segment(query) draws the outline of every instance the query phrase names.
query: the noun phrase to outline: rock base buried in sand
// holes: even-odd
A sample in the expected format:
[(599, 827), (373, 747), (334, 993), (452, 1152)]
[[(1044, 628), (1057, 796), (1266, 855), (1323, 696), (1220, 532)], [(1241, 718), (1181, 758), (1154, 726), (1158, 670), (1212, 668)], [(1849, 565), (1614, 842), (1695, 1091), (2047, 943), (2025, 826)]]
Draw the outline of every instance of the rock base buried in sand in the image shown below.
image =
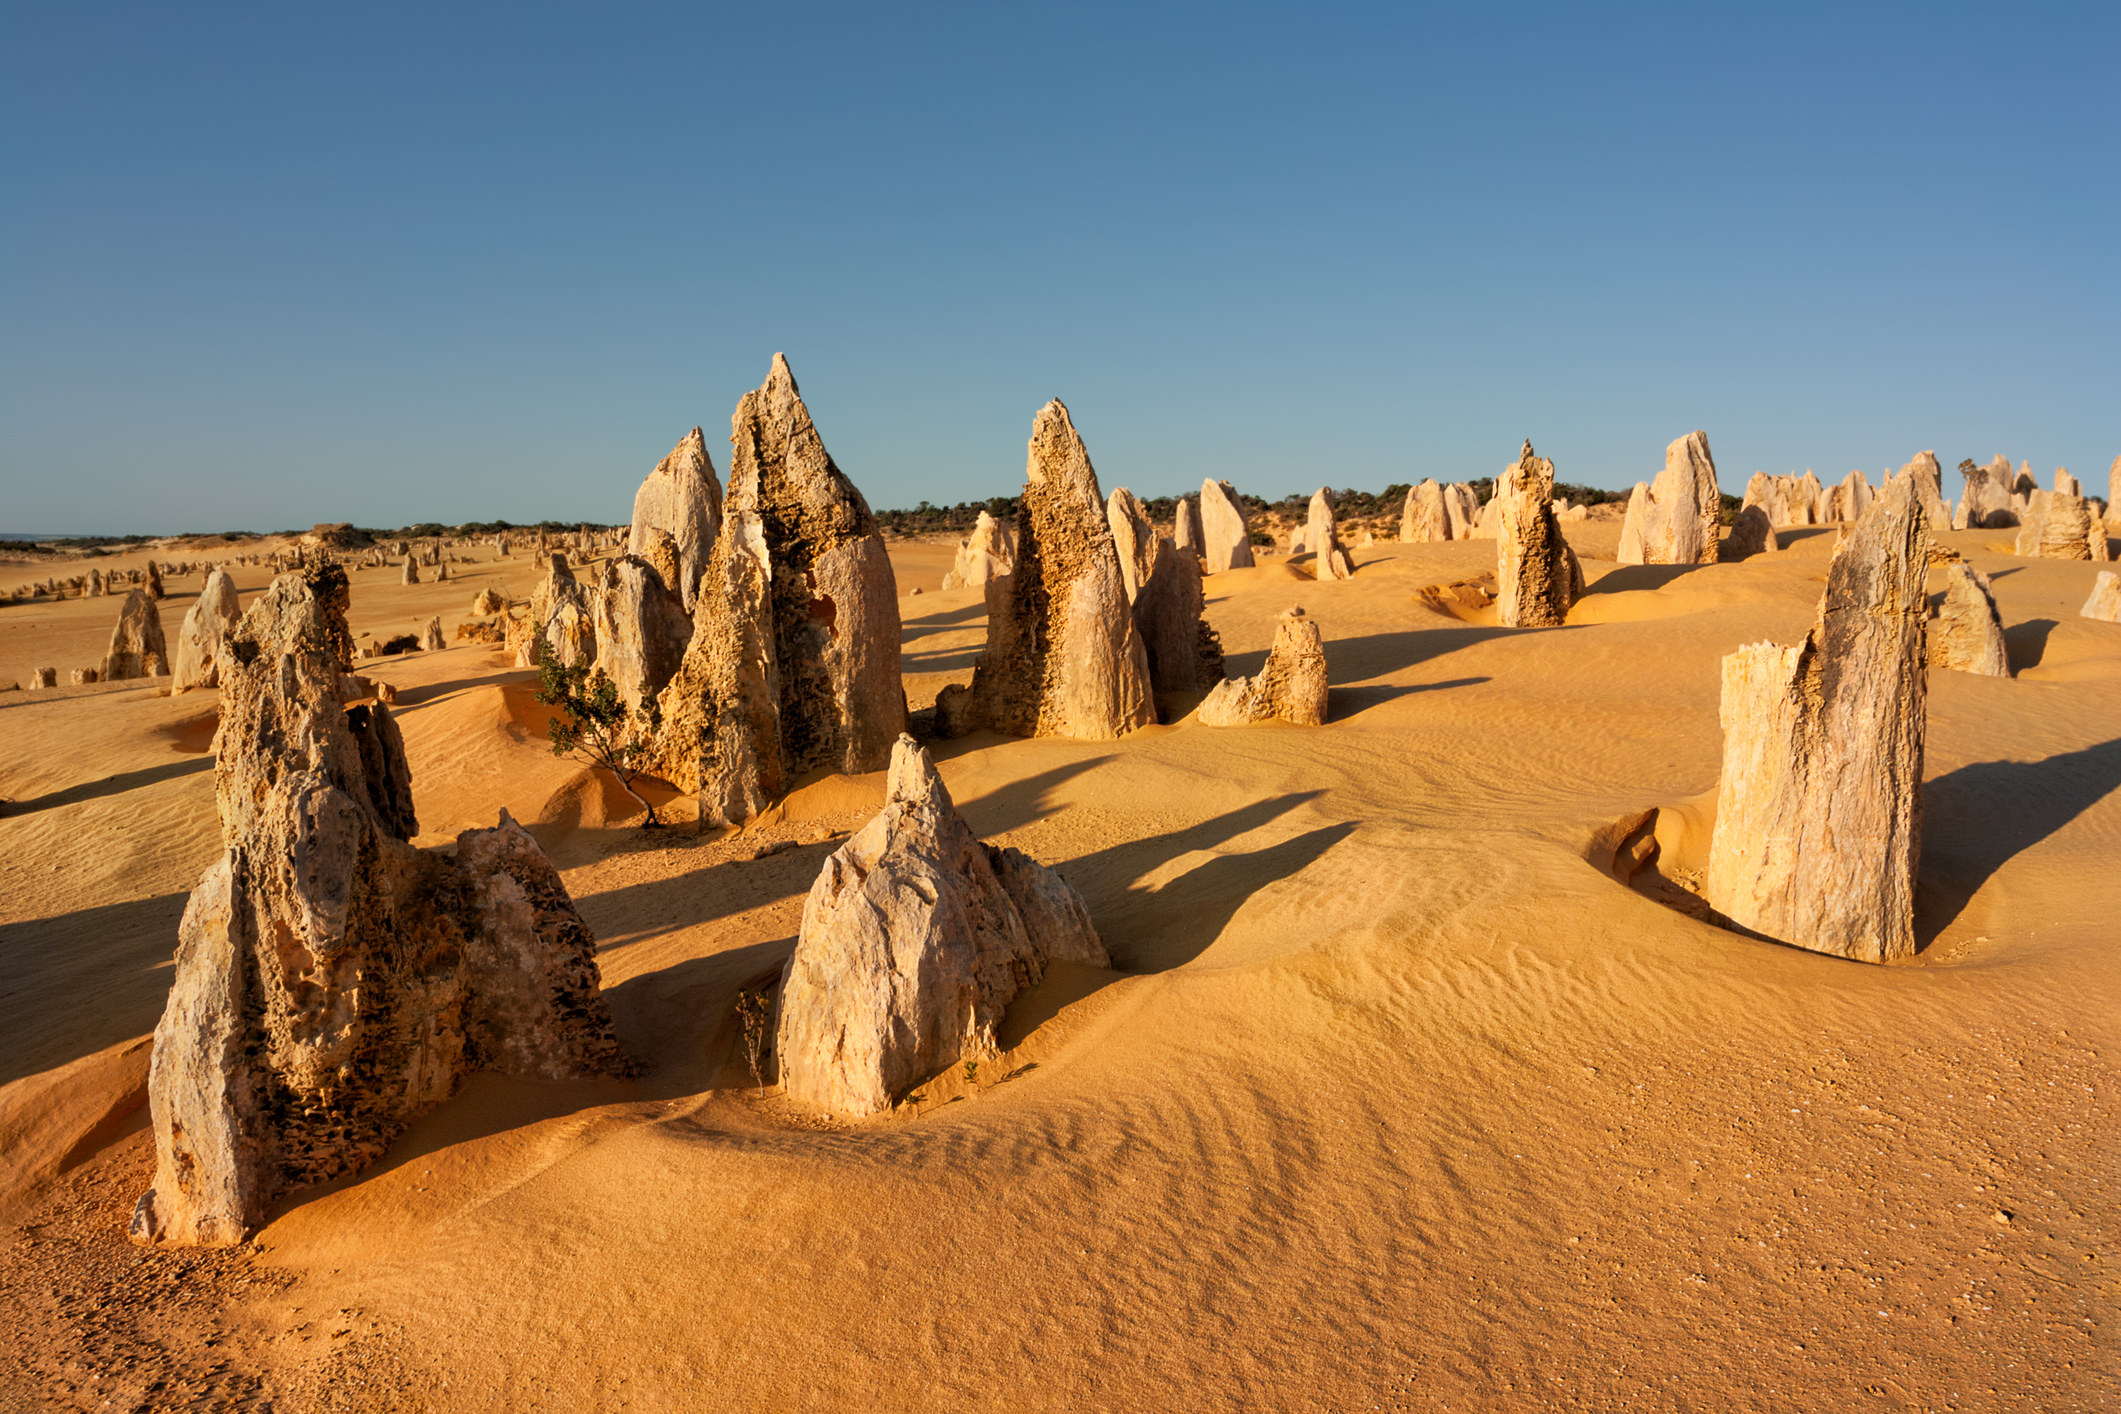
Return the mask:
[(1500, 507), (1498, 531), (1497, 622), (1505, 627), (1551, 627), (1563, 624), (1570, 608), (1585, 590), (1579, 560), (1563, 535), (1551, 504), (1554, 479), (1553, 463), (1537, 456), (1526, 440), (1517, 463), (1504, 472), (1490, 506)]
[(150, 1243), (225, 1245), (243, 1240), (278, 1193), (366, 1168), (415, 1120), (478, 1068), (552, 1079), (626, 1070), (599, 987), (593, 940), (539, 846), (512, 821), (459, 835), (455, 856), (416, 849), (409, 771), (397, 725), (382, 705), (341, 706), (349, 676), (345, 573), (331, 564), (279, 576), (232, 632), (223, 676), (216, 786), (225, 851), (193, 891), (179, 930), (175, 975), (155, 1040), (148, 1092), (157, 1150), (156, 1179), (134, 1210), (132, 1237)]
[(1226, 680), (1214, 687), (1196, 711), (1196, 721), (1205, 726), (1242, 726), (1277, 720), (1300, 726), (1322, 726), (1326, 717), (1328, 690), (1327, 668), (1319, 629), (1300, 607), (1293, 607), (1278, 618), (1273, 646), (1260, 672), (1252, 677)]
[(143, 589), (133, 589), (127, 594), (100, 670), (102, 680), (107, 682), (158, 676), (162, 670), (159, 665), (166, 662), (166, 648), (158, 606)]
[(1926, 719), (1925, 580), (1928, 539), (1916, 489), (1909, 479), (1895, 478), (1833, 555), (1817, 623), (1804, 644), (1789, 648), (1765, 642), (1743, 648), (1723, 659), (1721, 711), (1725, 750), (1705, 894), (1715, 912), (1743, 930), (1812, 950), (1876, 963), (1912, 955), (1914, 879), (1920, 848), (1920, 792)]
[(1927, 654), (1932, 666), (1996, 677), (2012, 677), (2000, 618), (1987, 577), (1956, 556), (1946, 563), (1946, 592), (1927, 630)]
[(1018, 851), (984, 844), (965, 825), (927, 755), (910, 737), (901, 736), (893, 750), (885, 808), (827, 859), (805, 902), (800, 936), (783, 985), (776, 1045), (785, 1092), (798, 1103), (833, 1114), (859, 1116), (884, 1112), (900, 1095), (962, 1059), (991, 1056), (1007, 1006), (1020, 993), (1038, 983), (1053, 960), (1109, 967), (1109, 961), (1079, 895), (1062, 878)]
[(2121, 577), (2114, 572), (2102, 571), (2097, 576), (2093, 590), (2080, 611), (2082, 617), (2110, 623), (2121, 623)]

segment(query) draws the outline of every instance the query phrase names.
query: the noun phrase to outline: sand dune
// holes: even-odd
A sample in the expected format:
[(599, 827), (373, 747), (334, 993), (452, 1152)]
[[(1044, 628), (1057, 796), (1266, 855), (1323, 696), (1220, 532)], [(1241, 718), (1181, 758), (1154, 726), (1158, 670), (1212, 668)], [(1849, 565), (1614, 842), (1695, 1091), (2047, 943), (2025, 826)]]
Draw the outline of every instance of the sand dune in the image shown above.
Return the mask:
[[(1323, 629), (1333, 685), (1327, 727), (1210, 729), (1182, 720), (1100, 744), (976, 735), (932, 748), (971, 828), (1056, 866), (1086, 897), (1116, 967), (1059, 966), (1009, 1013), (1003, 1058), (870, 1122), (822, 1122), (750, 1089), (730, 1004), (787, 957), (830, 831), (857, 828), (882, 799), (879, 778), (818, 780), (738, 837), (629, 829), (630, 799), (549, 752), (526, 674), (478, 646), (361, 665), (396, 686), (425, 845), (509, 810), (537, 830), (599, 939), (605, 990), (644, 1079), (567, 1086), (478, 1077), (363, 1175), (289, 1196), (244, 1255), (196, 1260), (197, 1302), (155, 1320), (87, 1315), (122, 1255), (137, 1282), (191, 1258), (124, 1248), (125, 1207), (146, 1181), (146, 1136), (120, 1137), (164, 992), (182, 897), (219, 848), (210, 763), (213, 692), (167, 698), (137, 683), (0, 698), (0, 1122), (14, 1204), (0, 1311), (37, 1337), (0, 1370), (88, 1407), (113, 1392), (252, 1389), (288, 1408), (413, 1409), (2094, 1408), (2117, 1387), (2114, 1026), (2121, 1009), (2121, 628), (2078, 618), (2092, 566), (2012, 557), (1993, 531), (1943, 537), (1993, 579), (2018, 679), (1932, 673), (1918, 959), (1874, 968), (1723, 933), (1615, 883), (1593, 841), (1630, 811), (1700, 800), (1719, 773), (1718, 659), (1742, 642), (1798, 639), (1811, 623), (1834, 532), (1795, 533), (1787, 553), (1698, 568), (1613, 565), (1615, 524), (1570, 523), (1591, 586), (1562, 629), (1512, 632), (1419, 592), (1494, 570), (1492, 541), (1367, 548), (1352, 581), (1313, 582), (1302, 559), (1211, 576), (1207, 607), (1236, 675), (1258, 669), (1281, 611), (1299, 602)], [(939, 591), (950, 543), (894, 544), (910, 705), (968, 677), (985, 629), (979, 591)], [(405, 588), (390, 569), (355, 575), (356, 633), (458, 618), (485, 584), (528, 594), (528, 557)], [(0, 674), (95, 661), (116, 600), (0, 610)], [(199, 584), (188, 578), (162, 609), (172, 630)], [(808, 841), (751, 860), (760, 839)]]

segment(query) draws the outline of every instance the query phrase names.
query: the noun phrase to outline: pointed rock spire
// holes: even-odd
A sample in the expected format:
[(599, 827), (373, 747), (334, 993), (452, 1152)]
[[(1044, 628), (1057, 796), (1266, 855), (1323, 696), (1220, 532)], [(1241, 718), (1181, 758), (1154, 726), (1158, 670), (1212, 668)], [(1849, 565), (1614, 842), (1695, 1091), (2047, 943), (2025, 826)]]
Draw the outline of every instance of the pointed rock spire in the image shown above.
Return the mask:
[(1563, 534), (1551, 503), (1554, 474), (1552, 461), (1537, 457), (1527, 439), (1516, 464), (1504, 472), (1494, 500), (1499, 505), (1497, 622), (1505, 627), (1547, 627), (1563, 625), (1570, 607), (1583, 592), (1584, 580), (1578, 559)]
[(652, 471), (636, 492), (628, 545), (629, 553), (650, 560), (655, 531), (669, 536), (676, 552), (677, 572), (674, 580), (666, 579), (666, 587), (677, 593), (687, 614), (693, 611), (722, 517), (722, 492), (700, 428), (696, 426)]

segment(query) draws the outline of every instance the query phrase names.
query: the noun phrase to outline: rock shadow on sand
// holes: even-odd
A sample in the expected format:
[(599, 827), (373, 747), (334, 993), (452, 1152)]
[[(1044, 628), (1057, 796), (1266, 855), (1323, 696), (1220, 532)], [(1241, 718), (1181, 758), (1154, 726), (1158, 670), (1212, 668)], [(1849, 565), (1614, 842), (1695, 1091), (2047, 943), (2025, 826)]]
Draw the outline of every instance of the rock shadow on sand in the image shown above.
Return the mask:
[(213, 769), (212, 757), (201, 756), (121, 773), (72, 786), (27, 799), (0, 803), (0, 816), (18, 816), (120, 794)]
[(2047, 839), (2121, 787), (2121, 737), (2080, 750), (2029, 762), (1998, 761), (1970, 764), (1925, 783), (1923, 791), (1923, 850), (1917, 877), (1916, 935), (1925, 947), (1958, 917), (1984, 883), (2012, 858)]

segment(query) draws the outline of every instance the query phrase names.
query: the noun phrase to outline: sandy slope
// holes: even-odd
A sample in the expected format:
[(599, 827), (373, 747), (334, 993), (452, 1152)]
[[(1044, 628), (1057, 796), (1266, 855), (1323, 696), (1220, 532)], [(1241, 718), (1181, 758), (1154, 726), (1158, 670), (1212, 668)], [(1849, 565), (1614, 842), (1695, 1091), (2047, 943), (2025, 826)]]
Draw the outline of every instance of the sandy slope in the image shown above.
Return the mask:
[[(973, 826), (1056, 864), (1085, 892), (1119, 970), (1060, 969), (1010, 1014), (1007, 1058), (927, 1086), (925, 1105), (853, 1127), (808, 1119), (747, 1088), (729, 1003), (786, 957), (826, 841), (749, 861), (752, 842), (858, 826), (878, 800), (877, 781), (820, 781), (743, 838), (617, 829), (624, 802), (547, 756), (518, 674), (472, 648), (394, 662), (426, 842), (509, 808), (540, 826), (593, 928), (623, 1037), (653, 1068), (642, 1082), (560, 1087), (478, 1078), (365, 1176), (287, 1201), (243, 1268), (212, 1272), (220, 1356), (192, 1324), (69, 1337), (37, 1274), (113, 1234), (145, 1165), (138, 1134), (44, 1192), (48, 1225), (17, 1228), (0, 1305), (54, 1332), (38, 1376), (82, 1390), (122, 1352), (178, 1389), (220, 1360), (284, 1407), (494, 1409), (2093, 1408), (2116, 1391), (2115, 928), (2121, 897), (2121, 629), (2078, 619), (2091, 567), (2014, 559), (1991, 531), (1949, 537), (1994, 579), (2022, 675), (2015, 683), (1933, 674), (1920, 959), (1876, 969), (1719, 933), (1616, 885), (1587, 854), (1594, 832), (1628, 811), (1701, 797), (1718, 772), (1717, 659), (1742, 641), (1799, 636), (1812, 618), (1831, 531), (1776, 557), (1683, 571), (1588, 562), (1594, 589), (1561, 630), (1517, 633), (1424, 606), (1417, 589), (1493, 569), (1490, 543), (1374, 548), (1354, 582), (1320, 585), (1279, 561), (1210, 580), (1210, 613), (1239, 672), (1258, 665), (1279, 610), (1302, 602), (1327, 634), (1333, 719), (1323, 730), (1158, 727), (1110, 744), (968, 738), (936, 752)], [(0, 819), (0, 1070), (18, 1112), (84, 1116), (115, 1081), (54, 1069), (153, 1026), (181, 894), (217, 846), (196, 700), (117, 688), (58, 701), (0, 698), (3, 789), (34, 808)], [(898, 547), (911, 703), (968, 674), (984, 628), (978, 594), (938, 591), (948, 545)], [(354, 600), (357, 630), (467, 602), (479, 582), (405, 589), (370, 572)], [(1613, 526), (1570, 526), (1586, 556), (1611, 555)]]

